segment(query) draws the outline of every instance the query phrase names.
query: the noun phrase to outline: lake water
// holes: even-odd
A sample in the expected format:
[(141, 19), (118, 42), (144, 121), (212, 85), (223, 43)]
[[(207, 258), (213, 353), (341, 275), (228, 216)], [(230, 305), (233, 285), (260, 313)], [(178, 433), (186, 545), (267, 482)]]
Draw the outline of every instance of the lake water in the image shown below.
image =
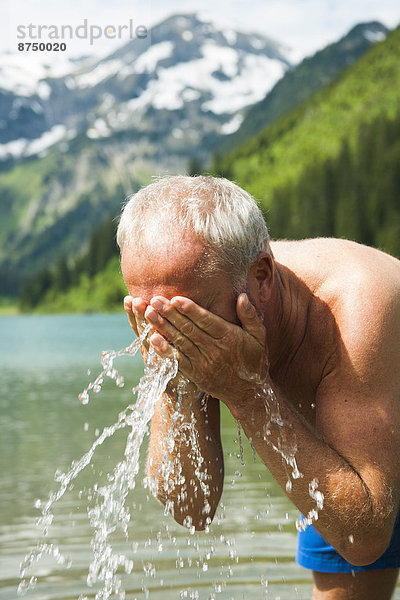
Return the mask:
[[(1, 416), (0, 427), (0, 600), (17, 599), (19, 565), (28, 551), (35, 546), (39, 531), (34, 523), (41, 513), (33, 506), (36, 499), (46, 500), (50, 492), (58, 489), (53, 477), (57, 469), (64, 471), (89, 448), (104, 427), (115, 422), (119, 413), (132, 401), (131, 389), (138, 381), (143, 371), (141, 356), (120, 359), (115, 363), (126, 379), (126, 386), (119, 390), (111, 380), (105, 383), (100, 395), (92, 394), (89, 405), (81, 405), (76, 397), (101, 369), (99, 359), (101, 349), (121, 349), (132, 341), (132, 335), (124, 315), (76, 315), (70, 316), (28, 316), (0, 317)], [(294, 563), (297, 512), (271, 478), (267, 470), (244, 442), (244, 467), (241, 463), (235, 423), (225, 409), (223, 413), (223, 442), (226, 465), (224, 492), (217, 516), (208, 533), (191, 534), (163, 513), (163, 507), (138, 484), (129, 497), (132, 516), (128, 541), (121, 536), (113, 538), (113, 546), (133, 560), (133, 572), (122, 577), (127, 599), (179, 599), (183, 598), (214, 599), (309, 599), (311, 589), (311, 574)], [(88, 567), (92, 559), (90, 541), (93, 534), (87, 514), (90, 492), (95, 482), (104, 483), (115, 465), (123, 456), (127, 431), (122, 429), (97, 450), (93, 463), (84, 470), (54, 509), (54, 521), (49, 537), (72, 562), (70, 568), (61, 567), (49, 556), (38, 562), (33, 571), (38, 578), (37, 586), (24, 597), (30, 600), (71, 600), (83, 595), (93, 599), (97, 590), (86, 585)]]

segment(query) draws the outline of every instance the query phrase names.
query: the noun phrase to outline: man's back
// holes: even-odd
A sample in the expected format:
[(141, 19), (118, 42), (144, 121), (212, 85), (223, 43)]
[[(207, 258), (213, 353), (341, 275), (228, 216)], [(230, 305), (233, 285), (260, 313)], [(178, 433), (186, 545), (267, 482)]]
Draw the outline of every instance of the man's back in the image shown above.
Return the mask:
[[(304, 351), (299, 353), (286, 373), (286, 377), (293, 370), (297, 373), (309, 362), (314, 368), (302, 373), (305, 378), (309, 377), (313, 392), (326, 377), (335, 373), (343, 379), (361, 378), (365, 384), (367, 376), (382, 381), (380, 385), (389, 380), (393, 389), (397, 389), (400, 402), (400, 378), (398, 366), (400, 362), (400, 261), (378, 250), (345, 240), (319, 238), (295, 242), (278, 241), (271, 244), (275, 260), (291, 272), (309, 291), (312, 298), (309, 320), (309, 338), (305, 337)], [(302, 361), (304, 365), (295, 365), (296, 361)]]

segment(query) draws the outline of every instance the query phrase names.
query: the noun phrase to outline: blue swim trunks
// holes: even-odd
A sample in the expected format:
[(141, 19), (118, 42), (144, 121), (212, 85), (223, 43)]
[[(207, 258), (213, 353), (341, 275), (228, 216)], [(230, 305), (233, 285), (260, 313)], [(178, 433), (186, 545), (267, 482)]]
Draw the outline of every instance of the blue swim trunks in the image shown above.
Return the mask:
[(356, 566), (352, 565), (339, 555), (335, 549), (325, 541), (323, 537), (315, 530), (313, 526), (308, 526), (305, 531), (298, 533), (298, 543), (296, 555), (296, 561), (299, 565), (312, 570), (320, 572), (333, 573), (352, 573), (367, 571), (400, 567), (400, 512), (396, 520), (390, 544), (382, 556), (372, 564), (361, 566)]

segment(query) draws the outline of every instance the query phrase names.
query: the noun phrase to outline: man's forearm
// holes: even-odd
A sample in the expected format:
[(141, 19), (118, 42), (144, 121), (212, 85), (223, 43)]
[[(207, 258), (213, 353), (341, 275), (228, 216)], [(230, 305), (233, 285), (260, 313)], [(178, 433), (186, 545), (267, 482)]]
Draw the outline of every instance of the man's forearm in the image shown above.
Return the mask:
[(176, 400), (165, 394), (157, 405), (153, 418), (147, 463), (147, 472), (153, 491), (163, 504), (167, 504), (177, 522), (193, 526), (197, 529), (204, 529), (214, 516), (222, 491), (224, 470), (219, 428), (219, 402), (211, 397), (201, 403), (200, 398), (188, 400), (184, 394), (178, 411), (176, 411)]
[[(390, 538), (392, 516), (389, 497), (385, 506), (384, 492), (376, 493), (376, 489), (370, 489), (363, 477), (348, 461), (310, 429), (276, 390), (271, 398), (266, 387), (238, 411), (232, 411), (264, 463), (291, 500), (304, 515), (318, 513), (314, 525), (323, 536), (352, 564), (367, 564), (374, 561), (383, 551)], [(322, 497), (316, 493), (323, 494), (323, 508), (318, 510)]]

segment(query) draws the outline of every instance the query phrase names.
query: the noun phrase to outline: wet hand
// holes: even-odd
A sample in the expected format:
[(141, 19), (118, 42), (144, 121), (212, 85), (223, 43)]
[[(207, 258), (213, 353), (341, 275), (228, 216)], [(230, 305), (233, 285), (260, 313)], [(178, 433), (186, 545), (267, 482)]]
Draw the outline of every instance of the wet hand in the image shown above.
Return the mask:
[[(126, 313), (131, 327), (137, 336), (140, 336), (146, 324), (145, 317), (145, 313), (148, 305), (142, 298), (138, 297), (126, 296), (124, 299), (124, 309)], [(173, 399), (177, 401), (179, 390), (185, 394), (185, 399), (196, 399), (200, 398), (199, 391), (197, 387), (190, 381), (185, 381), (178, 372), (178, 375), (168, 383), (166, 392)], [(143, 359), (146, 363), (149, 346), (147, 337), (140, 348)]]
[(223, 401), (234, 412), (235, 405), (245, 402), (249, 395), (254, 394), (254, 390), (267, 379), (268, 370), (265, 329), (254, 308), (250, 303), (246, 294), (241, 294), (238, 299), (236, 309), (242, 327), (235, 325), (208, 311), (187, 298), (175, 297), (170, 301), (160, 296), (153, 298), (145, 312), (145, 317), (155, 331), (150, 338), (150, 342), (155, 351), (163, 358), (177, 356), (180, 372), (197, 386), (201, 390)]
[[(131, 327), (138, 338), (141, 334), (146, 324), (145, 321), (145, 312), (148, 305), (141, 297), (134, 298), (131, 296), (126, 296), (124, 299), (124, 309), (126, 313)], [(146, 338), (141, 347), (142, 358), (146, 361), (148, 349), (148, 342)]]
[(137, 336), (140, 336), (144, 328), (145, 324), (145, 312), (148, 305), (142, 298), (134, 298), (131, 296), (126, 296), (124, 299), (124, 309), (127, 314), (130, 325), (133, 330)]

